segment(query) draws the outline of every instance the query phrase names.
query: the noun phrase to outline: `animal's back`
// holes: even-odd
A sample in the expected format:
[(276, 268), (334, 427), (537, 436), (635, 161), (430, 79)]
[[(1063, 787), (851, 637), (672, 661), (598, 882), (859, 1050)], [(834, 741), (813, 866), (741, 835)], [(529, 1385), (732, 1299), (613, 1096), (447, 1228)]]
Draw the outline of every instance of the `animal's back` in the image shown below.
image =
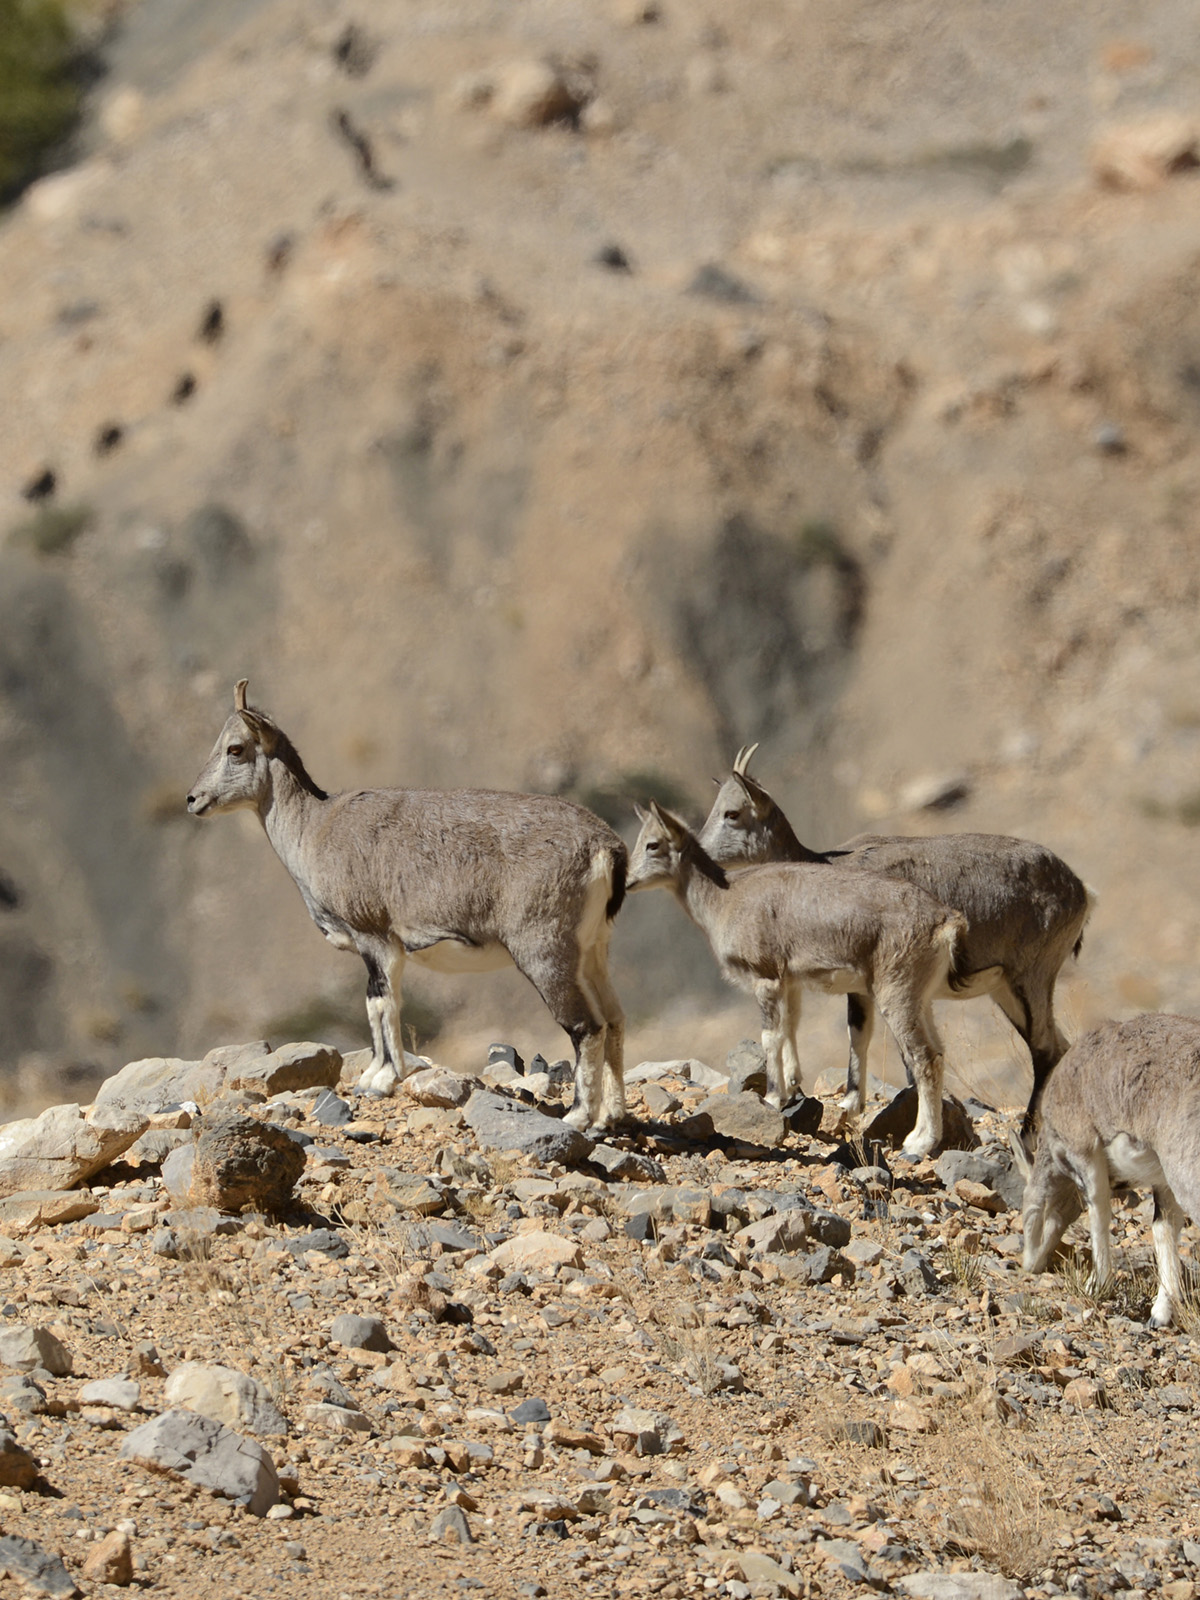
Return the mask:
[(845, 872), (838, 865), (819, 863), (772, 864), (751, 867), (731, 877), (726, 925), (736, 928), (741, 953), (752, 960), (756, 954), (762, 959), (782, 944), (803, 950), (810, 965), (817, 967), (870, 970), (881, 937), (901, 944), (931, 938), (951, 913), (916, 885), (872, 871)]
[(1196, 1125), (1196, 1157), (1200, 1160), (1200, 1020), (1170, 1014), (1148, 1013), (1126, 1022), (1106, 1022), (1075, 1042), (1052, 1071), (1042, 1099), (1043, 1120), (1065, 1129), (1087, 1124), (1105, 1144), (1122, 1131), (1153, 1142), (1164, 1153), (1191, 1146), (1190, 1124)]
[(615, 915), (623, 894), (626, 848), (617, 834), (587, 809), (557, 797), (486, 790), (396, 789), (347, 791), (333, 797), (312, 854), (319, 862), (319, 878), (364, 903), (381, 894), (389, 905), (403, 908), (406, 923), (445, 922), (449, 910), (480, 937), (502, 938), (514, 925), (543, 919), (557, 908), (566, 889), (611, 870), (612, 886), (608, 915)]
[(968, 917), (974, 965), (990, 964), (1010, 948), (1040, 944), (1046, 937), (1086, 917), (1088, 892), (1076, 874), (1052, 850), (1031, 841), (993, 834), (949, 834), (924, 838), (863, 835), (849, 841), (834, 858), (841, 865), (901, 876)]

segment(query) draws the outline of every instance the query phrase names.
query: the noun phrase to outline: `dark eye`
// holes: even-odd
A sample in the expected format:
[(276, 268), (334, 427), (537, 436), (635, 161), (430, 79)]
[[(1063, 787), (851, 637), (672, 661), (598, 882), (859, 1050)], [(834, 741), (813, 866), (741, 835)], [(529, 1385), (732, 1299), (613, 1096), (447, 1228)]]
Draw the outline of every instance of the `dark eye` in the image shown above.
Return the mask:
[(734, 821), (739, 820), (741, 814), (740, 810), (729, 810), (725, 812), (725, 820)]
[(236, 743), (230, 745), (227, 749), (227, 755), (235, 757), (241, 756), (244, 751), (244, 744)]

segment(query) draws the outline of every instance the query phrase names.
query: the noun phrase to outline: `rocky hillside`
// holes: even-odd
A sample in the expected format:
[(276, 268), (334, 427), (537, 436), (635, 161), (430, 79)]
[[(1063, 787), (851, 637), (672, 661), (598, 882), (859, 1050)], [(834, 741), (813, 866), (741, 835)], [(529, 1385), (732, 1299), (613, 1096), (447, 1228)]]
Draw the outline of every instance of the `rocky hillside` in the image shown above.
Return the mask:
[[(1195, 1304), (1179, 1329), (1148, 1335), (1142, 1325), (1153, 1293), (1148, 1205), (1117, 1208), (1120, 1275), (1098, 1298), (1076, 1253), (1040, 1279), (1021, 1272), (1015, 1180), (1001, 1119), (974, 1103), (957, 1113), (959, 1148), (890, 1177), (885, 1151), (838, 1142), (834, 1106), (805, 1101), (790, 1126), (760, 1098), (763, 1065), (744, 1050), (728, 1081), (697, 1062), (649, 1065), (633, 1075), (634, 1127), (600, 1145), (564, 1125), (555, 1086), (504, 1054), (480, 1082), (434, 1066), (414, 1074), (393, 1101), (355, 1094), (353, 1067), (322, 1046), (246, 1044), (187, 1060), (134, 1062), (105, 1084), (86, 1118), (67, 1105), (0, 1139), (0, 1572), (34, 1595), (102, 1595), (124, 1587), (170, 1596), (284, 1593), (302, 1600), (394, 1594), (753, 1600), (840, 1600), (869, 1591), (908, 1600), (1098, 1600), (1118, 1592), (1194, 1600), (1200, 1572), (1192, 1422), (1199, 1406)], [(206, 1100), (202, 1118), (177, 1103), (188, 1091)]]
[[(1032, 835), (1060, 850), (1101, 896), (1066, 1022), (1148, 1006), (1200, 1007), (1196, 753), (1200, 746), (1200, 638), (1196, 631), (1200, 49), (1185, 0), (1064, 9), (758, 0), (752, 5), (418, 0), (146, 0), (118, 11), (75, 157), (0, 218), (0, 530), (0, 1047), (11, 1099), (53, 1098), (45, 1078), (264, 1032), (357, 1041), (363, 978), (319, 941), (280, 868), (246, 819), (189, 822), (180, 803), (226, 712), (234, 679), (247, 674), (326, 786), (469, 783), (560, 790), (624, 819), (630, 797), (654, 791), (695, 812), (739, 743), (761, 738), (760, 774), (817, 844), (861, 828), (981, 828)], [(641, 1054), (716, 1054), (748, 1026), (675, 909), (650, 896), (631, 904), (616, 928), (616, 972)], [(512, 977), (415, 989), (412, 1017), (449, 1060), (474, 1060), (503, 1023), (552, 1058), (565, 1043)], [(971, 1020), (959, 1063), (1019, 1061), (999, 1027)], [(949, 779), (958, 803), (943, 814), (919, 809)], [(841, 1049), (815, 1013), (814, 1060)]]

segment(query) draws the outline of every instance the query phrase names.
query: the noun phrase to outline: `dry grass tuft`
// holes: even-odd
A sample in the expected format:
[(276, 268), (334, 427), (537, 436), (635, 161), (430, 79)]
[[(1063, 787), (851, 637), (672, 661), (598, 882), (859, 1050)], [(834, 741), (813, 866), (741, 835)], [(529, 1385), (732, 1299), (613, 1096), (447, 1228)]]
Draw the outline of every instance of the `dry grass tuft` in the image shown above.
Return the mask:
[(940, 1411), (938, 1432), (923, 1439), (920, 1446), (921, 1465), (932, 1481), (943, 1486), (931, 1496), (931, 1504), (942, 1511), (941, 1533), (950, 1547), (981, 1558), (990, 1566), (1016, 1580), (1028, 1581), (1051, 1564), (1062, 1519), (1017, 1432), (989, 1416), (987, 1386), (974, 1391), (959, 1407)]

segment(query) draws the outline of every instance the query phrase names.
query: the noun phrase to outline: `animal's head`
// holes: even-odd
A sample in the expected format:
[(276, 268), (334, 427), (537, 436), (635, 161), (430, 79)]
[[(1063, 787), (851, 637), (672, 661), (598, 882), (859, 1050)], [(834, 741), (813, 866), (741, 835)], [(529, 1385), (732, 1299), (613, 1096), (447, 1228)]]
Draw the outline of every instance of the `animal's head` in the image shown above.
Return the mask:
[(735, 759), (730, 776), (721, 782), (708, 816), (699, 834), (700, 845), (712, 860), (722, 865), (744, 865), (761, 863), (772, 859), (770, 821), (777, 807), (768, 792), (748, 774), (748, 765), (759, 745), (742, 746)]
[(1082, 1197), (1075, 1183), (1054, 1156), (1054, 1139), (1051, 1130), (1043, 1129), (1036, 1156), (1031, 1158), (1023, 1140), (1015, 1133), (1010, 1141), (1015, 1163), (1025, 1180), (1023, 1203), (1023, 1227), (1024, 1237), (1023, 1264), (1027, 1272), (1042, 1272), (1046, 1269), (1066, 1230), (1084, 1210)]
[(264, 714), (248, 706), (246, 699), (247, 679), (236, 683), (234, 694), (235, 711), (226, 721), (207, 761), (187, 796), (187, 809), (192, 815), (201, 816), (243, 808), (257, 809), (269, 786), (269, 761), (280, 740), (279, 730)]
[(668, 885), (677, 881), (683, 854), (693, 837), (684, 821), (651, 799), (648, 810), (639, 806), (635, 807), (641, 828), (630, 855), (626, 886), (629, 892)]

